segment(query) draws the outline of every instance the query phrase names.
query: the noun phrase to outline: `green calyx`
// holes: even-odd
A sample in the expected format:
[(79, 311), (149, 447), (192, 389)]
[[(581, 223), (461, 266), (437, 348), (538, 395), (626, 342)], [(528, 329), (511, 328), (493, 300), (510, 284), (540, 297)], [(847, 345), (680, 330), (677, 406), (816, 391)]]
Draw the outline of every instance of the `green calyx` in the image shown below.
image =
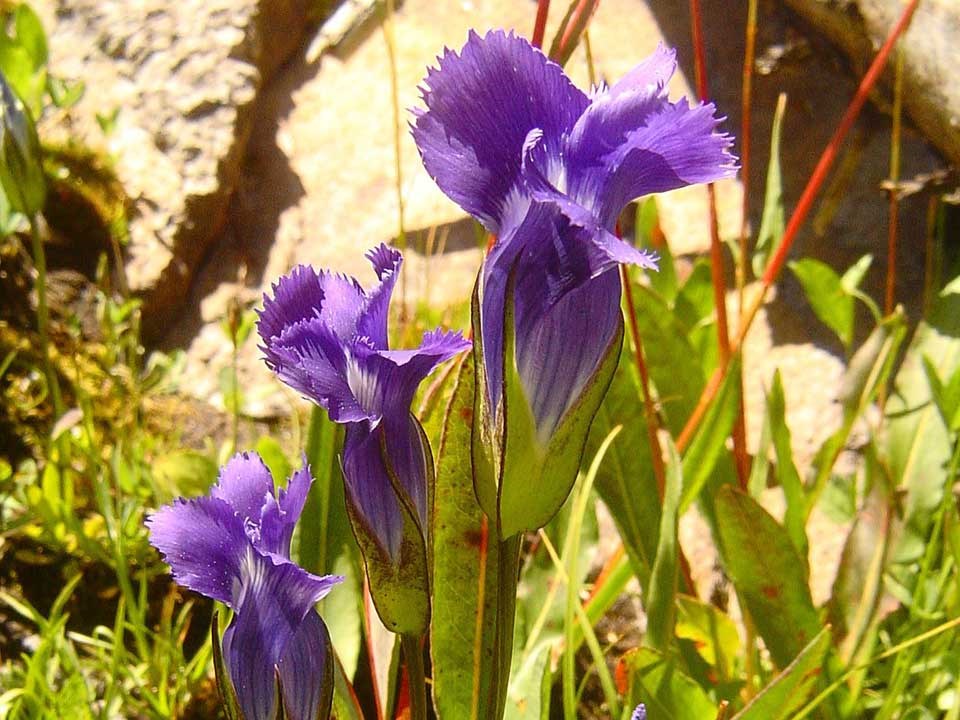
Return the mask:
[(607, 391), (617, 366), (623, 342), (623, 323), (621, 319), (598, 366), (571, 407), (566, 412), (552, 436), (544, 442), (538, 435), (534, 416), (517, 368), (515, 342), (513, 281), (508, 284), (504, 321), (502, 402), (499, 408), (490, 408), (484, 370), (478, 281), (473, 300), (474, 351), (476, 364), (475, 418), (472, 447), (475, 492), (481, 506), (490, 518), (496, 520), (499, 538), (506, 539), (524, 531), (535, 530), (547, 524), (563, 505), (576, 479), (591, 423)]
[[(364, 560), (372, 600), (384, 626), (393, 633), (419, 636), (426, 632), (430, 621), (430, 585), (427, 534), (413, 502), (399, 478), (387, 452), (385, 438), (381, 428), (380, 433), (381, 455), (401, 512), (403, 527), (400, 547), (395, 557), (384, 546), (359, 509), (347, 485), (345, 494), (347, 513)], [(419, 422), (411, 413), (410, 418), (419, 433), (424, 454), (428, 504), (427, 515), (431, 514), (434, 467), (428, 440)]]

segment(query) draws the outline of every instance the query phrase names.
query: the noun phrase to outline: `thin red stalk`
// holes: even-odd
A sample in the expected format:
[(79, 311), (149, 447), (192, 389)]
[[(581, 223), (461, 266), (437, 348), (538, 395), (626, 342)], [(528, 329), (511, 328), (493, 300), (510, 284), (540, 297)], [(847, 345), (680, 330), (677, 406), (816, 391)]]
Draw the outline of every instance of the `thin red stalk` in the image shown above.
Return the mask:
[(538, 0), (538, 6), (532, 38), (532, 44), (538, 48), (542, 47), (545, 34), (546, 23), (550, 4), (550, 0)]
[[(761, 290), (742, 316), (738, 332), (731, 349), (734, 353), (739, 351), (752, 322), (763, 303), (767, 292), (779, 275), (798, 232), (810, 210), (817, 193), (823, 183), (845, 137), (848, 133), (882, 72), (888, 57), (897, 40), (906, 29), (919, 1), (910, 0), (869, 68), (830, 142), (824, 151), (788, 222), (782, 241), (773, 255), (761, 280)], [(716, 394), (730, 364), (722, 361), (706, 385), (698, 403), (677, 440), (677, 447), (682, 450), (690, 440)]]
[(624, 289), (624, 295), (627, 308), (627, 317), (634, 348), (634, 357), (637, 368), (640, 375), (648, 437), (651, 449), (652, 464), (657, 486), (659, 498), (662, 504), (665, 488), (665, 467), (663, 461), (663, 454), (658, 435), (658, 420), (650, 389), (649, 376), (642, 347), (642, 342), (637, 323), (632, 289), (628, 271), (626, 266), (621, 266), (621, 279)]
[[(659, 498), (662, 504), (665, 488), (665, 467), (663, 461), (663, 451), (660, 444), (658, 432), (659, 428), (658, 417), (654, 406), (650, 389), (649, 376), (642, 347), (642, 343), (636, 318), (635, 305), (627, 266), (621, 266), (620, 269), (629, 326), (634, 346), (635, 360), (641, 380), (648, 438), (650, 444), (653, 469), (657, 485)], [(682, 549), (678, 547), (678, 554), (682, 576), (688, 593), (695, 596), (696, 592), (691, 573), (689, 563)], [(619, 238), (620, 232), (618, 224), (616, 231)], [(601, 585), (599, 578), (597, 586)]]
[(580, 18), (590, 5), (591, 0), (580, 0), (574, 12), (570, 17), (563, 34), (559, 47), (559, 51), (561, 55), (566, 51), (568, 45), (571, 41), (578, 25), (580, 22)]
[[(715, 187), (712, 183), (708, 185), (711, 275), (717, 319), (718, 346), (721, 365), (728, 365), (731, 354), (731, 350), (726, 307), (726, 287), (723, 265), (723, 252), (719, 234)], [(702, 30), (702, 20), (699, 0), (690, 0), (691, 21), (695, 60), (695, 75), (698, 94), (701, 100), (706, 102), (709, 98), (704, 45)], [(745, 489), (749, 475), (749, 460), (746, 450), (745, 421), (742, 394), (733, 431), (734, 454), (738, 480), (741, 487)]]

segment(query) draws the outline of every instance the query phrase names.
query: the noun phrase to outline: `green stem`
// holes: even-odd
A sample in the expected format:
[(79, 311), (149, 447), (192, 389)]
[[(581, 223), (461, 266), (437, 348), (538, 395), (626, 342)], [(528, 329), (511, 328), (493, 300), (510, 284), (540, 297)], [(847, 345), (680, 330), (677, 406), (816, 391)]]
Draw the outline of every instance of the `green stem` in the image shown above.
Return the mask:
[(53, 367), (50, 351), (48, 328), (49, 320), (46, 290), (47, 277), (45, 253), (37, 215), (31, 215), (29, 219), (34, 265), (37, 272), (36, 284), (38, 303), (37, 314), (40, 339), (45, 371), (56, 417), (60, 417), (63, 413), (63, 404), (58, 380)]
[(401, 638), (401, 647), (406, 665), (409, 685), (411, 720), (427, 720), (427, 700), (423, 656), (420, 642), (421, 638), (415, 635), (403, 634)]
[(504, 715), (512, 660), (516, 606), (516, 598), (519, 575), (520, 549), (522, 545), (522, 534), (518, 534), (498, 543), (497, 562), (497, 578), (496, 631), (495, 654), (497, 658), (494, 681), (491, 685), (491, 690), (497, 694), (488, 707), (493, 711), (488, 717), (492, 720), (500, 720)]

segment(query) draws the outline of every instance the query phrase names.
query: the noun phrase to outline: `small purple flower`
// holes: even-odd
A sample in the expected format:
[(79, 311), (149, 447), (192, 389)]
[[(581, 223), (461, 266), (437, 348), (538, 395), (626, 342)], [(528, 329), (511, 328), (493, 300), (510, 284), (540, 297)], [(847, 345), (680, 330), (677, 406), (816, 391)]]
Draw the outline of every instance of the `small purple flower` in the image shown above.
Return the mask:
[[(326, 409), (332, 421), (347, 424), (343, 455), (343, 467), (348, 499), (388, 556), (397, 558), (403, 534), (403, 518), (390, 476), (392, 472), (415, 509), (421, 527), (426, 527), (427, 471), (419, 429), (408, 408), (420, 383), (438, 364), (471, 347), (461, 334), (437, 330), (425, 334), (419, 349), (390, 351), (386, 334), (389, 300), (402, 263), (401, 253), (383, 244), (367, 253), (380, 282), (366, 291), (353, 278), (301, 265), (273, 285), (273, 297), (266, 296), (258, 325), (268, 366), (286, 383)], [(384, 457), (389, 457), (393, 468), (386, 467)]]
[(641, 703), (635, 709), (631, 716), (631, 720), (647, 720), (647, 715), (645, 705)]
[(595, 89), (589, 96), (575, 87), (560, 67), (520, 37), (493, 30), (482, 38), (472, 31), (460, 54), (446, 49), (437, 68), (429, 70), (422, 89), (426, 110), (415, 110), (413, 134), (426, 168), (442, 190), (499, 238), (482, 269), (479, 291), (483, 354), (490, 405), (499, 414), (503, 397), (504, 318), (510, 277), (515, 277), (514, 303), (517, 370), (542, 441), (546, 444), (593, 375), (621, 324), (619, 263), (655, 269), (655, 259), (613, 235), (617, 217), (630, 199), (735, 175), (736, 165), (728, 150), (733, 140), (715, 131), (718, 123), (712, 104), (670, 103), (666, 85), (676, 68), (675, 52), (662, 47), (612, 86)]
[(286, 490), (275, 491), (271, 474), (257, 454), (238, 454), (222, 468), (218, 481), (208, 496), (189, 499), (180, 498), (152, 514), (147, 520), (151, 543), (162, 553), (177, 583), (231, 607), (235, 614), (223, 638), (223, 656), (245, 720), (273, 720), (275, 712), (275, 675), (279, 674), (285, 707), (291, 720), (315, 720), (322, 708), (321, 678), (331, 662), (328, 632), (313, 606), (344, 578), (309, 574), (289, 559), (292, 532), (303, 508), (312, 479), (308, 467), (291, 475)]

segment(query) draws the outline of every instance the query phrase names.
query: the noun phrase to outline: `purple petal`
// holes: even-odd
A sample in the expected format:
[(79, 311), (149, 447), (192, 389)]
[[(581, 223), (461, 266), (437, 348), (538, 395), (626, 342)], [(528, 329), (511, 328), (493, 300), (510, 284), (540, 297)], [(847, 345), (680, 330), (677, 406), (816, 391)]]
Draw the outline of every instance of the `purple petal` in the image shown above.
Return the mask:
[(637, 706), (631, 716), (631, 720), (647, 720), (647, 715), (645, 705), (641, 703), (641, 704)]
[[(257, 553), (251, 549), (243, 557), (242, 580), (235, 604), (235, 616), (223, 637), (224, 657), (244, 715), (248, 720), (273, 719), (275, 678), (274, 669), (284, 656), (292, 640), (300, 630), (308, 613), (314, 613), (313, 605), (343, 578), (332, 576), (319, 577), (308, 573), (292, 563), (275, 564), (272, 560)], [(300, 682), (311, 682), (311, 677), (303, 676)]]
[(546, 443), (596, 370), (608, 348), (620, 320), (620, 279), (616, 269), (609, 269), (597, 277), (572, 289), (554, 304), (545, 306), (542, 294), (528, 287), (518, 287), (517, 360), (519, 376), (536, 419), (538, 434), (542, 442)]
[(251, 520), (259, 525), (261, 516), (261, 510), (268, 496), (273, 498), (274, 484), (272, 475), (257, 453), (238, 453), (221, 468), (217, 484), (211, 488), (210, 495), (227, 503), (244, 520)]
[(336, 422), (353, 422), (372, 418), (359, 405), (348, 381), (349, 344), (336, 335), (319, 317), (288, 327), (282, 335), (267, 341), (263, 348), (267, 365), (287, 384), (327, 410), (332, 420)]
[(508, 277), (515, 270), (515, 326), (518, 369), (528, 398), (531, 402), (541, 437), (549, 437), (563, 413), (594, 371), (613, 334), (619, 314), (619, 280), (608, 271), (625, 262), (655, 268), (655, 259), (599, 227), (590, 213), (557, 193), (543, 192), (531, 206), (522, 224), (506, 235), (490, 255), (485, 266), (481, 302), (481, 321), (490, 400), (494, 408), (500, 401), (502, 374), (503, 323)]
[(570, 134), (564, 141), (564, 155), (570, 168), (581, 168), (596, 165), (603, 156), (622, 145), (628, 133), (642, 126), (650, 116), (667, 105), (667, 85), (676, 68), (676, 52), (660, 44), (654, 54), (636, 66), (609, 89), (596, 91), (591, 99), (591, 104), (578, 120)]
[(380, 283), (366, 294), (366, 302), (361, 313), (358, 325), (358, 334), (369, 339), (375, 348), (388, 348), (387, 327), (389, 305), (393, 289), (399, 274), (402, 261), (401, 252), (382, 244), (365, 254), (373, 265)]
[(710, 182), (734, 176), (737, 170), (735, 159), (728, 151), (733, 142), (730, 136), (716, 132), (719, 122), (713, 104), (699, 104), (691, 108), (684, 99), (676, 104), (670, 104), (654, 115), (641, 127), (629, 133), (621, 146), (604, 157), (602, 167), (577, 176), (577, 197), (593, 194), (598, 198), (598, 216), (604, 225), (610, 227), (623, 207), (632, 199), (648, 194), (668, 191), (692, 184)]
[(258, 332), (265, 343), (282, 334), (287, 327), (318, 316), (324, 299), (324, 292), (319, 274), (311, 266), (297, 265), (289, 274), (282, 277), (272, 285), (273, 295), (263, 294), (263, 309), (259, 311)]
[(350, 388), (359, 405), (369, 418), (378, 418), (390, 415), (405, 415), (420, 384), (437, 365), (468, 349), (471, 344), (458, 332), (446, 332), (438, 329), (424, 334), (420, 348), (404, 350), (380, 350), (358, 344), (353, 347), (347, 376)]
[(179, 499), (147, 517), (146, 524), (150, 532), (150, 541), (163, 555), (178, 583), (196, 592), (232, 606), (233, 589), (241, 573), (241, 559), (250, 546), (242, 520), (228, 503), (218, 498), (201, 497), (188, 500)]
[(304, 466), (290, 477), (287, 488), (279, 490), (275, 499), (273, 495), (268, 497), (261, 511), (261, 532), (260, 547), (264, 552), (272, 553), (285, 558), (290, 558), (290, 544), (294, 528), (302, 512), (313, 479), (304, 456)]
[(472, 31), (460, 55), (447, 49), (439, 59), (439, 68), (429, 70), (422, 89), (426, 110), (417, 112), (413, 125), (413, 134), (428, 172), (447, 195), (494, 233), (500, 232), (502, 218), (520, 178), (521, 151), (527, 135), (532, 129), (540, 128), (558, 152), (561, 136), (569, 131), (589, 103), (587, 97), (573, 85), (560, 68), (522, 38), (499, 31), (492, 31), (482, 38)]
[(314, 612), (308, 612), (293, 637), (289, 642), (278, 664), (285, 704), (289, 712), (288, 719), (293, 720), (316, 720), (320, 709), (321, 687), (327, 664), (331, 659), (328, 655), (330, 646), (329, 635), (322, 619)]
[(359, 512), (366, 526), (385, 552), (394, 558), (398, 557), (403, 531), (403, 520), (398, 502), (382, 459), (380, 427), (371, 429), (367, 423), (347, 424), (343, 450), (343, 471), (348, 503)]

